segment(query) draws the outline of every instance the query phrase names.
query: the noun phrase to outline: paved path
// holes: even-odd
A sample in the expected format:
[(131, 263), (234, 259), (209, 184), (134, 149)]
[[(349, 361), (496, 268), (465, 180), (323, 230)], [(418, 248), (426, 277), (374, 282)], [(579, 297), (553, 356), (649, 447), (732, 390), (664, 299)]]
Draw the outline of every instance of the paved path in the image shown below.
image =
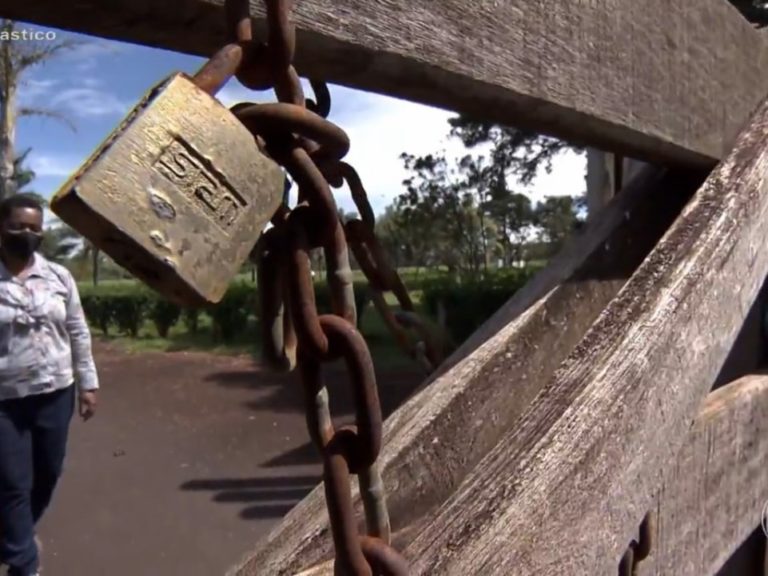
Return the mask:
[[(42, 523), (44, 573), (49, 576), (220, 576), (318, 482), (320, 470), (314, 452), (307, 442), (299, 384), (291, 377), (261, 375), (248, 358), (228, 358), (196, 353), (130, 355), (97, 342), (95, 352), (102, 382), (101, 403), (97, 416), (88, 423), (73, 422), (65, 473), (50, 511)], [(390, 412), (419, 382), (416, 374), (379, 375), (384, 413)], [(343, 394), (343, 379), (329, 378), (332, 398)], [(348, 406), (336, 406), (336, 414), (348, 412)]]

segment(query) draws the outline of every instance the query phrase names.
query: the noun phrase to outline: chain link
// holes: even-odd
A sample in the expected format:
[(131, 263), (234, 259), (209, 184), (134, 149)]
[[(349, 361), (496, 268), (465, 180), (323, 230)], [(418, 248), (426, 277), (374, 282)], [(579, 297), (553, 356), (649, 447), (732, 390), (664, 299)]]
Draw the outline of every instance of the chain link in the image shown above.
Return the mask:
[[(368, 224), (364, 219), (353, 219), (346, 223), (346, 233), (356, 260), (369, 282), (372, 301), (398, 344), (408, 354), (421, 363), (427, 373), (432, 372), (443, 360), (433, 334), (416, 312), (411, 299), (395, 268), (391, 265), (375, 235), (372, 225)], [(393, 292), (401, 309), (398, 313), (394, 312), (386, 302), (384, 295), (388, 291)], [(363, 190), (361, 195), (365, 200), (365, 204), (361, 207), (362, 202), (358, 203), (358, 196), (353, 195), (361, 214), (366, 215), (365, 205), (371, 211)], [(406, 329), (413, 328), (422, 339), (412, 344)], [(354, 190), (356, 185), (350, 184), (350, 188)]]
[[(413, 305), (396, 271), (388, 264), (373, 234), (374, 218), (361, 182), (352, 166), (340, 161), (350, 149), (347, 134), (327, 119), (332, 104), (326, 83), (310, 80), (316, 101), (305, 99), (299, 78), (292, 64), (295, 47), (295, 29), (290, 20), (289, 0), (265, 0), (267, 19), (267, 43), (254, 42), (247, 0), (226, 0), (226, 12), (230, 45), (225, 50), (241, 60), (233, 74), (245, 86), (258, 90), (274, 88), (278, 102), (263, 104), (240, 103), (230, 110), (252, 132), (261, 150), (283, 167), (298, 187), (298, 203), (292, 210), (285, 204), (271, 219), (273, 227), (262, 235), (252, 255), (258, 269), (260, 311), (266, 364), (278, 370), (290, 371), (297, 367), (305, 395), (306, 419), (310, 437), (322, 456), (324, 486), (335, 551), (335, 573), (353, 576), (406, 576), (409, 571), (405, 559), (390, 546), (390, 526), (384, 489), (377, 462), (382, 440), (382, 417), (373, 362), (365, 340), (358, 330), (348, 240), (369, 281), (380, 292), (392, 290), (406, 313), (414, 314)], [(342, 358), (347, 370), (355, 409), (355, 425), (335, 427), (329, 406), (329, 394), (322, 377), (322, 364)], [(317, 247), (324, 250), (327, 280), (331, 296), (331, 314), (319, 314), (316, 307), (310, 255)], [(343, 225), (330, 186), (339, 187), (347, 181), (362, 218)], [(359, 535), (351, 496), (350, 473), (358, 476), (366, 523), (367, 534)], [(409, 324), (387, 310), (393, 324), (402, 332)]]

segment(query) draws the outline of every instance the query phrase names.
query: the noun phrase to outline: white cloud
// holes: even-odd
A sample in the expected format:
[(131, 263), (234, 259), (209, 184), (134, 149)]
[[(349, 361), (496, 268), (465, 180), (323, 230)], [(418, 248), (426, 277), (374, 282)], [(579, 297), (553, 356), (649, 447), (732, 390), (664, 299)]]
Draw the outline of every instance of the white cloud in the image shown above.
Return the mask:
[[(403, 191), (402, 181), (409, 176), (399, 157), (402, 152), (419, 155), (443, 151), (452, 159), (466, 154), (467, 150), (458, 139), (447, 137), (450, 129), (448, 121), (455, 113), (398, 99), (332, 85), (330, 89), (332, 98), (330, 119), (342, 128), (350, 136), (351, 148), (345, 159), (356, 168), (365, 186), (375, 212), (379, 213)], [(581, 156), (568, 152), (554, 158), (552, 174), (540, 173), (526, 190), (535, 202), (551, 195), (576, 195), (584, 190), (585, 159)], [(255, 92), (232, 80), (216, 96), (228, 107), (239, 102), (263, 102), (276, 101), (273, 91)], [(346, 187), (334, 192), (337, 204), (349, 212), (357, 210)], [(302, 81), (305, 95), (313, 96), (308, 82)]]
[[(403, 190), (402, 181), (409, 176), (399, 157), (402, 152), (419, 155), (443, 151), (450, 157), (457, 157), (468, 152), (458, 140), (448, 137), (449, 127), (448, 120), (454, 113), (397, 99), (331, 85), (332, 107), (330, 119), (347, 132), (351, 142), (351, 149), (344, 159), (356, 168), (365, 186), (375, 213), (381, 213)], [(552, 174), (541, 173), (527, 189), (533, 200), (538, 201), (549, 195), (578, 194), (584, 190), (585, 159), (568, 151), (555, 159)], [(81, 87), (61, 91), (50, 101), (55, 105), (63, 106), (81, 116), (124, 115), (129, 107), (112, 94), (98, 89), (98, 80), (94, 78)], [(82, 158), (41, 154), (31, 156), (31, 167), (41, 176), (68, 177), (78, 166)], [(227, 107), (239, 102), (271, 102), (276, 100), (273, 91), (251, 91), (233, 80), (216, 95)], [(338, 205), (348, 211), (357, 211), (346, 187), (333, 191)], [(309, 86), (305, 83), (305, 94), (312, 95)]]
[(574, 195), (581, 195), (586, 189), (586, 156), (577, 154), (569, 150), (560, 154), (552, 161), (552, 173), (545, 173), (542, 169), (527, 190), (534, 201), (539, 201), (548, 196)]
[(19, 93), (19, 101), (23, 104), (28, 104), (50, 94), (53, 89), (57, 86), (59, 80), (51, 79), (40, 79), (30, 78), (25, 80), (20, 84)]
[(227, 107), (231, 107), (235, 104), (242, 102), (265, 102), (276, 101), (273, 90), (261, 91), (254, 91), (246, 88), (234, 79), (229, 82), (216, 94), (216, 98), (220, 101)]
[[(216, 98), (229, 108), (235, 104), (243, 102), (264, 103), (278, 101), (272, 89), (264, 90), (252, 90), (245, 87), (233, 78), (216, 94)], [(313, 97), (311, 88), (307, 80), (303, 79), (301, 81), (305, 97)], [(368, 96), (368, 93), (348, 90), (347, 92), (353, 92), (356, 102)], [(340, 88), (334, 87), (331, 90)]]
[(123, 102), (113, 93), (86, 86), (87, 87), (68, 88), (57, 93), (50, 101), (51, 105), (63, 108), (68, 112), (81, 117), (106, 116), (121, 116), (126, 114), (131, 106)]
[[(399, 157), (404, 152), (416, 155), (423, 155), (444, 150), (453, 157), (464, 149), (458, 142), (449, 141), (446, 137), (449, 129), (448, 119), (455, 114), (434, 108), (414, 104), (398, 99), (365, 95), (362, 101), (354, 102), (354, 108), (344, 109), (343, 102), (349, 98), (337, 98), (338, 108), (332, 108), (330, 119), (338, 123), (349, 136), (351, 145), (345, 160), (356, 168), (366, 188), (374, 212), (382, 212), (403, 189), (402, 182), (409, 175)], [(354, 210), (354, 204), (345, 188), (336, 201), (347, 210)]]
[(85, 77), (78, 81), (80, 84), (89, 88), (95, 88), (99, 87), (103, 85), (103, 81), (99, 78), (95, 77)]
[[(382, 211), (402, 189), (401, 182), (407, 175), (399, 158), (400, 153), (428, 154), (442, 147), (461, 149), (460, 145), (442, 142), (449, 129), (447, 121), (452, 113), (396, 99), (337, 86), (330, 86), (332, 101), (330, 120), (338, 124), (350, 136), (351, 146), (350, 151), (344, 159), (356, 168), (366, 188), (375, 212)], [(233, 79), (217, 94), (217, 98), (228, 107), (240, 102), (276, 102), (274, 91), (251, 91)], [(338, 205), (349, 211), (356, 211), (347, 188), (333, 191)], [(303, 79), (302, 83), (306, 96), (314, 98), (308, 82)]]
[[(455, 113), (402, 100), (354, 91), (346, 88), (331, 87), (334, 103), (330, 118), (346, 131), (351, 141), (350, 151), (345, 159), (356, 167), (366, 187), (374, 210), (379, 213), (404, 190), (402, 181), (409, 176), (399, 157), (402, 152), (419, 155), (444, 151), (449, 158), (457, 158), (469, 152), (458, 139), (448, 137), (450, 128), (448, 121)], [(581, 194), (585, 187), (584, 178), (586, 165), (584, 157), (568, 151), (553, 159), (553, 169), (550, 174), (540, 173), (529, 186), (520, 189), (529, 193), (534, 202), (549, 196)], [(337, 195), (337, 203), (347, 210), (353, 210), (352, 198), (345, 190)], [(471, 153), (481, 153), (483, 149), (473, 149)]]
[(29, 166), (35, 173), (37, 177), (54, 177), (63, 179), (68, 177), (77, 169), (84, 159), (78, 156), (64, 155), (38, 154), (33, 150), (29, 158)]
[(116, 42), (96, 40), (88, 40), (77, 45), (70, 50), (63, 52), (61, 58), (69, 61), (71, 66), (73, 66), (80, 72), (85, 72), (90, 71), (97, 67), (99, 60), (103, 57), (117, 54), (130, 49), (130, 45)]

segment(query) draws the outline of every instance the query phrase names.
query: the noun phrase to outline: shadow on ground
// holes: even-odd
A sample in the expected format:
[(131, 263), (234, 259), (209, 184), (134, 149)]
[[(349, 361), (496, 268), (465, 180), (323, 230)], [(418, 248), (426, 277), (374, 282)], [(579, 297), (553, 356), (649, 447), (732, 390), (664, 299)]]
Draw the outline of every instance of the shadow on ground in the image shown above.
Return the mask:
[[(270, 410), (280, 412), (302, 412), (304, 408), (304, 397), (300, 382), (296, 373), (284, 375), (267, 373), (255, 365), (254, 369), (209, 373), (204, 380), (225, 388), (253, 391), (254, 397), (245, 404), (253, 410)], [(387, 417), (409, 397), (423, 380), (423, 376), (417, 372), (403, 370), (399, 371), (384, 371), (377, 373), (376, 378), (383, 418)], [(353, 398), (348, 375), (338, 363), (325, 368), (324, 379), (329, 392), (332, 414), (341, 421), (347, 421), (353, 414)]]
[(304, 476), (271, 477), (246, 479), (227, 479), (193, 480), (181, 485), (182, 490), (193, 491), (207, 491), (215, 493), (213, 500), (220, 503), (237, 503), (245, 505), (239, 514), (241, 518), (251, 520), (256, 519), (279, 518), (283, 516), (321, 481), (320, 476), (308, 475)]
[[(213, 493), (213, 501), (223, 503), (241, 503), (245, 505), (239, 516), (246, 519), (280, 518), (321, 482), (321, 460), (315, 447), (308, 440), (261, 462), (258, 467), (265, 469), (294, 468), (317, 470), (317, 474), (270, 476), (246, 479), (214, 478), (189, 480), (180, 487), (186, 491), (207, 491)], [(264, 372), (256, 367), (250, 369), (215, 372), (207, 375), (203, 381), (238, 392), (250, 391), (254, 396), (243, 404), (256, 413), (291, 413), (299, 416), (303, 411), (304, 396), (296, 374), (278, 375)], [(415, 372), (399, 371), (376, 374), (383, 419), (388, 417), (414, 392), (423, 380), (423, 376)], [(325, 378), (331, 400), (331, 409), (336, 425), (352, 423), (354, 419), (354, 408), (347, 375), (339, 366), (326, 367)]]

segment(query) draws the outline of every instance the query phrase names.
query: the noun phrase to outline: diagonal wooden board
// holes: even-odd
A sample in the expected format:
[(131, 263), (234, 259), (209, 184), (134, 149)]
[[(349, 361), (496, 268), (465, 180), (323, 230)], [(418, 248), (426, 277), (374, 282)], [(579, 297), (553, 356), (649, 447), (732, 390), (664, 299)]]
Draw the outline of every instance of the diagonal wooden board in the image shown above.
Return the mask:
[(670, 574), (705, 576), (714, 575), (761, 522), (763, 509), (768, 501), (768, 374), (756, 374), (741, 378), (709, 394), (673, 467), (667, 475), (653, 507), (656, 513), (655, 530), (650, 555), (638, 565), (637, 576), (662, 576)]
[[(385, 445), (380, 458), (394, 529), (412, 524), (447, 497), (521, 413), (673, 221), (684, 204), (703, 180), (705, 176), (647, 169), (607, 207), (604, 217), (594, 223), (491, 319), (448, 362), (455, 366), (427, 381), (428, 386), (390, 417), (385, 426)], [(288, 514), (283, 523), (233, 572), (241, 575), (291, 574), (331, 553), (323, 491), (319, 488)], [(355, 491), (356, 506), (360, 512), (359, 496)]]
[[(655, 517), (649, 556), (638, 563), (634, 576), (655, 576), (678, 575), (715, 576), (730, 556), (750, 535), (761, 522), (763, 510), (768, 500), (768, 375), (756, 374), (743, 377), (709, 394), (692, 427), (673, 467), (669, 471), (652, 507)], [(331, 576), (334, 572), (332, 562), (326, 562), (298, 576)]]
[[(768, 104), (762, 105), (732, 152), (713, 172), (680, 217), (518, 420), (440, 509), (409, 536), (410, 545), (405, 549), (415, 575), (606, 574), (614, 572), (624, 548), (651, 503), (655, 492), (683, 444), (691, 422), (721, 368), (768, 271), (768, 253), (763, 249), (768, 241), (768, 145), (763, 141), (768, 124)], [(267, 562), (242, 573), (289, 574), (272, 563), (278, 559), (289, 565), (291, 550), (280, 549), (261, 556)]]
[[(609, 0), (534, 2), (527, 0), (441, 0), (437, 5), (411, 0), (294, 0), (298, 32), (297, 64), (301, 73), (337, 83), (469, 113), (494, 121), (524, 127), (651, 161), (712, 166), (727, 151), (738, 130), (768, 88), (768, 45), (764, 34), (757, 33), (726, 0), (699, 0), (692, 2)], [(0, 16), (193, 54), (210, 56), (223, 42), (223, 0), (81, 0), (72, 3), (55, 0), (0, 0)], [(251, 0), (253, 15), (263, 15), (263, 0)], [(419, 128), (404, 127), (403, 142), (407, 149), (408, 131)]]
[(739, 138), (734, 149), (709, 177), (678, 220), (602, 314), (520, 419), (414, 538), (405, 551), (412, 564), (413, 575), (608, 574), (614, 572), (627, 542), (652, 502), (653, 494), (684, 442), (690, 424), (724, 361), (768, 272), (768, 188), (768, 142), (768, 103), (763, 103)]

